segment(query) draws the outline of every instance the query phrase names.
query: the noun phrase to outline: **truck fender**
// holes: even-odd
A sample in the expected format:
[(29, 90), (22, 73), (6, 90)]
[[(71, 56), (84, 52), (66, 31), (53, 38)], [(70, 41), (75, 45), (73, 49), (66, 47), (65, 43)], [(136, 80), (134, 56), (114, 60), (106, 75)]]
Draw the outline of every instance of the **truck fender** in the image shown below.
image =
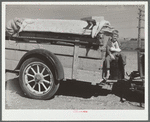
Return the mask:
[(58, 58), (51, 52), (47, 50), (43, 49), (33, 49), (35, 50), (28, 51), (20, 60), (16, 68), (15, 69), (15, 70), (19, 70), (24, 61), (30, 58), (34, 58), (32, 57), (38, 58), (42, 60), (51, 64), (53, 68), (56, 80), (56, 81), (60, 81), (60, 80), (64, 79), (64, 70), (62, 65)]

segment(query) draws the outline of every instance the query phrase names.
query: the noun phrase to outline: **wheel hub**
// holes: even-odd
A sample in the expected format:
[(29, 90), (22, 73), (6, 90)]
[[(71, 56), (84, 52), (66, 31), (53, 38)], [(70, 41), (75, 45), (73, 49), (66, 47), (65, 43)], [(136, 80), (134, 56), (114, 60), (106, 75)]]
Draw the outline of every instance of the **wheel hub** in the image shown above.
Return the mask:
[(38, 83), (44, 78), (39, 74), (36, 74), (35, 77), (35, 82)]

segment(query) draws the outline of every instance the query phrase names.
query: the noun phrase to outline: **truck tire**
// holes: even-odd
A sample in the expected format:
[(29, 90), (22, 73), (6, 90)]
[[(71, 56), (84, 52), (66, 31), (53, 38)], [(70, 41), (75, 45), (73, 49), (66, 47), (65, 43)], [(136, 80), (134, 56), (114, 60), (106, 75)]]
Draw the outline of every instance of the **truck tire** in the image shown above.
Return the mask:
[(38, 99), (49, 99), (54, 96), (59, 87), (59, 83), (56, 84), (55, 79), (55, 75), (51, 66), (42, 60), (37, 58), (29, 58), (23, 63), (20, 69), (19, 78), (19, 82), (22, 89), (25, 94), (26, 95), (31, 98)]

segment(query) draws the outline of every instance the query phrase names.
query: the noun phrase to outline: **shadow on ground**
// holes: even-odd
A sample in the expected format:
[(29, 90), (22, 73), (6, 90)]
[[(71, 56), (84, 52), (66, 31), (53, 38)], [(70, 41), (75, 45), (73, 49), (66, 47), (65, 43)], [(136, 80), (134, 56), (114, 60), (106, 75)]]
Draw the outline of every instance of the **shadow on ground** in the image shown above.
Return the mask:
[[(105, 96), (109, 94), (110, 92), (110, 90), (103, 89), (102, 90), (100, 86), (95, 86), (90, 84), (92, 83), (82, 82), (69, 80), (67, 81), (62, 81), (60, 84), (60, 86), (56, 94), (57, 95), (70, 96), (86, 98), (89, 98), (93, 96)], [(23, 97), (26, 97), (22, 91), (20, 86), (19, 83), (19, 79), (17, 78), (16, 78), (6, 81), (6, 89)]]
[(25, 97), (25, 96), (19, 84), (19, 78), (16, 78), (8, 80), (5, 82), (5, 89), (10, 91), (11, 93), (15, 93), (23, 97)]
[(144, 94), (138, 92), (134, 92), (130, 90), (129, 89), (129, 84), (126, 82), (122, 83), (122, 82), (115, 83), (112, 88), (112, 90), (102, 89), (102, 87), (94, 85), (91, 85), (90, 83), (75, 81), (65, 81), (67, 82), (62, 82), (59, 89), (57, 93), (57, 95), (72, 96), (85, 98), (89, 98), (93, 96), (95, 97), (100, 96), (105, 96), (109, 94), (114, 94), (119, 97), (120, 97), (121, 100), (122, 96), (124, 98), (128, 101), (133, 102), (144, 103)]
[(87, 82), (73, 81), (68, 81), (70, 80), (62, 82), (61, 81), (60, 87), (57, 93), (55, 94), (58, 95), (72, 96), (76, 97), (89, 98), (93, 96), (97, 97), (98, 96), (105, 96), (109, 94), (110, 92), (110, 90), (104, 89), (101, 88), (101, 86), (91, 85), (92, 84)]
[(131, 85), (127, 82), (118, 82), (114, 84), (112, 89), (112, 93), (120, 97), (120, 98), (124, 98), (128, 101), (133, 102), (144, 103), (144, 92), (140, 91), (135, 91), (129, 90), (130, 86)]
[[(69, 81), (65, 81), (61, 82), (60, 86), (56, 94), (57, 95), (69, 96), (85, 98), (91, 98), (92, 96), (96, 97), (101, 96), (107, 96), (109, 94), (114, 94), (119, 97), (121, 98), (123, 94), (123, 98), (124, 98), (129, 101), (134, 102), (144, 102), (144, 94), (139, 93), (137, 92), (133, 92), (129, 90), (128, 89), (128, 84), (124, 84), (116, 83), (113, 85), (112, 91), (106, 89), (102, 89), (102, 87), (101, 86), (91, 85), (91, 83), (77, 81), (67, 80)], [(17, 78), (16, 78), (6, 81), (6, 89), (10, 91), (19, 95), (19, 96), (26, 97), (22, 91), (19, 84), (19, 79)]]

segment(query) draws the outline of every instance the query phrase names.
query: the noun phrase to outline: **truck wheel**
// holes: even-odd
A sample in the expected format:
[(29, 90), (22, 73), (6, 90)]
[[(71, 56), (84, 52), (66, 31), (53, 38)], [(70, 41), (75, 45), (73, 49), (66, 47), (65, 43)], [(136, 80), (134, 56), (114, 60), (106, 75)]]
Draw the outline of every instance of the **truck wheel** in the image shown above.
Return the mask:
[(19, 78), (19, 82), (22, 89), (25, 94), (29, 97), (36, 99), (48, 99), (52, 97), (55, 94), (59, 87), (59, 83), (56, 84), (53, 70), (50, 65), (49, 65), (43, 61), (37, 58), (28, 58), (22, 65), (20, 71)]

